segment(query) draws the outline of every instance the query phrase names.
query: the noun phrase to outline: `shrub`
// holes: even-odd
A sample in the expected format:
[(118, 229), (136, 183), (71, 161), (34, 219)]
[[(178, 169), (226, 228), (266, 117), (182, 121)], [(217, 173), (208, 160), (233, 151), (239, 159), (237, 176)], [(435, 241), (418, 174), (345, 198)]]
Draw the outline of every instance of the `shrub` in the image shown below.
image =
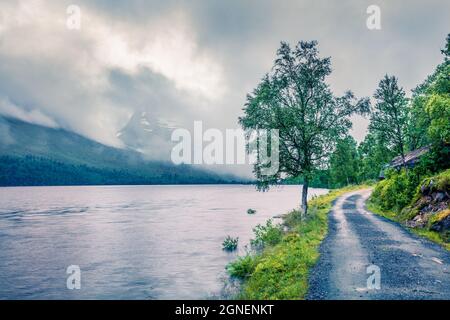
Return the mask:
[(254, 234), (255, 234), (255, 238), (250, 241), (252, 247), (257, 249), (261, 249), (267, 246), (271, 246), (275, 245), (281, 241), (283, 233), (280, 225), (274, 225), (272, 219), (269, 219), (265, 225), (258, 224), (253, 230)]
[(239, 238), (232, 238), (231, 236), (227, 236), (225, 240), (223, 242), (222, 247), (223, 245), (223, 250), (229, 251), (233, 251), (237, 249), (238, 243)]
[(389, 210), (400, 211), (405, 207), (410, 204), (416, 193), (417, 187), (420, 181), (420, 175), (412, 170), (407, 170), (403, 169), (399, 172), (391, 171), (387, 172), (387, 178), (379, 183), (375, 188), (371, 198), (374, 203), (378, 205), (384, 210)]
[(301, 214), (299, 210), (293, 210), (283, 217), (283, 225), (287, 227), (290, 231), (292, 229), (300, 223), (302, 219)]
[(241, 279), (249, 277), (254, 271), (258, 262), (258, 257), (254, 255), (247, 254), (246, 256), (240, 257), (236, 260), (228, 264), (226, 268), (229, 274), (234, 277), (241, 278)]

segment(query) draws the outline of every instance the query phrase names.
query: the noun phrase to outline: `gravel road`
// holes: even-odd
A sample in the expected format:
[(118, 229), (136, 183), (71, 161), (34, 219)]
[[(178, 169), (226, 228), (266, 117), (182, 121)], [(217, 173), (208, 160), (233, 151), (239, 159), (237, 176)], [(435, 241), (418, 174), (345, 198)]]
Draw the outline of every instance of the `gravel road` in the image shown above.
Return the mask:
[(320, 248), (321, 255), (317, 264), (311, 272), (309, 282), (310, 286), (307, 299), (414, 299), (450, 299), (450, 253), (442, 247), (411, 233), (398, 224), (369, 212), (365, 207), (365, 202), (370, 195), (371, 190), (362, 190), (355, 192), (349, 193), (337, 199), (329, 216), (329, 233)]

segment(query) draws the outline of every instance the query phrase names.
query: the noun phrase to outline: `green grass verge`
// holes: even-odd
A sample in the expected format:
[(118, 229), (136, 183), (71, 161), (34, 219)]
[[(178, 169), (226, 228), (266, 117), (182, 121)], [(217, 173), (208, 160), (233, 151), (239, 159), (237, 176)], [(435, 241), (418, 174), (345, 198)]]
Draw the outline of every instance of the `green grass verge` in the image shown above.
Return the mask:
[(262, 252), (249, 254), (236, 260), (228, 265), (227, 269), (231, 276), (243, 279), (240, 294), (235, 298), (252, 300), (267, 299), (276, 300), (281, 299), (286, 300), (303, 299), (307, 292), (309, 271), (315, 264), (319, 257), (319, 245), (327, 234), (328, 224), (327, 216), (332, 206), (332, 202), (338, 197), (348, 192), (364, 188), (366, 186), (353, 186), (331, 191), (308, 202), (310, 208), (307, 218), (300, 220), (299, 211), (293, 211), (285, 215), (283, 224), (289, 229), (280, 238), (278, 243), (266, 246)]
[(413, 233), (420, 236), (428, 239), (440, 245), (446, 249), (450, 251), (450, 244), (445, 242), (442, 238), (439, 233), (425, 229), (413, 228), (406, 227), (402, 222), (398, 214), (392, 211), (382, 210), (379, 206), (369, 200), (366, 205), (367, 209), (376, 214), (384, 217), (390, 220), (395, 221), (400, 223), (407, 229)]

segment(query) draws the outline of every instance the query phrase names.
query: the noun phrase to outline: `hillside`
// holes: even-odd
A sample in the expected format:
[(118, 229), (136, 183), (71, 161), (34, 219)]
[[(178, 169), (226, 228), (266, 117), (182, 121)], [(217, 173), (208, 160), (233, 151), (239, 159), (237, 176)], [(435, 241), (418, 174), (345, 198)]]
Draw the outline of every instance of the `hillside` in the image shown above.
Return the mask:
[(390, 173), (388, 179), (384, 180), (377, 184), (371, 198), (368, 206), (371, 210), (388, 218), (399, 222), (410, 228), (414, 231), (431, 239), (436, 242), (440, 243), (450, 249), (450, 169), (446, 170), (415, 182), (417, 179), (417, 174), (413, 172), (403, 170), (399, 172)]
[(28, 123), (15, 119), (0, 117), (0, 186), (53, 185), (152, 184), (200, 184), (233, 183), (243, 182), (242, 180), (230, 175), (220, 175), (209, 171), (186, 165), (176, 166), (168, 162), (146, 160), (144, 156), (138, 152), (110, 147), (65, 130), (45, 127)]

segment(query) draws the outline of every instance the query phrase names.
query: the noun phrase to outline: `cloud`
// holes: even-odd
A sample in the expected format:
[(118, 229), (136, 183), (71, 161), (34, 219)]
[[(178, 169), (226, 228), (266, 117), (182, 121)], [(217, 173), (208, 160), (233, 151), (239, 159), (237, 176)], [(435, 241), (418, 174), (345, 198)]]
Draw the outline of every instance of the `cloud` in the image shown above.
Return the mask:
[[(332, 58), (333, 73), (328, 80), (334, 92), (338, 95), (350, 88), (359, 97), (372, 95), (379, 81), (385, 73), (396, 75), (407, 91), (419, 84), (443, 60), (439, 51), (450, 28), (450, 2), (443, 0), (397, 2), (380, 0), (382, 28), (379, 32), (366, 29), (366, 8), (373, 3), (369, 0), (348, 0), (331, 2), (327, 0), (255, 1), (230, 0), (226, 1), (94, 0), (61, 1), (31, 0), (3, 0), (0, 5), (0, 96), (14, 106), (15, 113), (34, 121), (47, 117), (57, 125), (110, 145), (122, 146), (116, 135), (127, 123), (134, 112), (144, 110), (187, 127), (195, 120), (203, 120), (205, 128), (235, 128), (247, 94), (257, 85), (261, 78), (272, 66), (280, 41), (318, 40), (321, 54)], [(81, 9), (81, 31), (71, 31), (66, 28), (67, 6), (76, 3)], [(353, 135), (361, 141), (366, 132), (367, 120), (357, 117), (354, 121)]]
[(0, 114), (13, 118), (15, 118), (27, 122), (43, 126), (54, 128), (58, 127), (57, 123), (48, 116), (44, 114), (39, 110), (35, 109), (28, 111), (15, 105), (5, 98), (0, 99)]
[[(81, 31), (71, 31), (66, 28), (66, 6), (62, 3), (36, 0), (1, 3), (2, 19), (0, 25), (0, 93), (21, 105), (34, 110), (41, 110), (50, 115), (63, 127), (111, 145), (121, 146), (115, 135), (135, 110), (143, 105), (133, 105), (132, 100), (148, 101), (145, 90), (140, 90), (144, 96), (126, 101), (113, 99), (113, 90), (121, 91), (111, 77), (116, 72), (120, 72), (139, 87), (148, 86), (151, 92), (152, 83), (138, 84), (142, 72), (163, 78), (168, 89), (160, 92), (175, 92), (187, 101), (196, 100), (200, 102), (190, 104), (192, 108), (221, 99), (226, 87), (221, 78), (221, 66), (209, 56), (207, 51), (198, 47), (195, 41), (195, 33), (189, 27), (188, 19), (182, 12), (175, 10), (167, 15), (138, 26), (115, 21), (106, 15), (98, 14), (87, 5), (81, 6)], [(165, 98), (161, 93), (159, 99), (162, 105)], [(152, 104), (152, 108), (163, 108)]]

